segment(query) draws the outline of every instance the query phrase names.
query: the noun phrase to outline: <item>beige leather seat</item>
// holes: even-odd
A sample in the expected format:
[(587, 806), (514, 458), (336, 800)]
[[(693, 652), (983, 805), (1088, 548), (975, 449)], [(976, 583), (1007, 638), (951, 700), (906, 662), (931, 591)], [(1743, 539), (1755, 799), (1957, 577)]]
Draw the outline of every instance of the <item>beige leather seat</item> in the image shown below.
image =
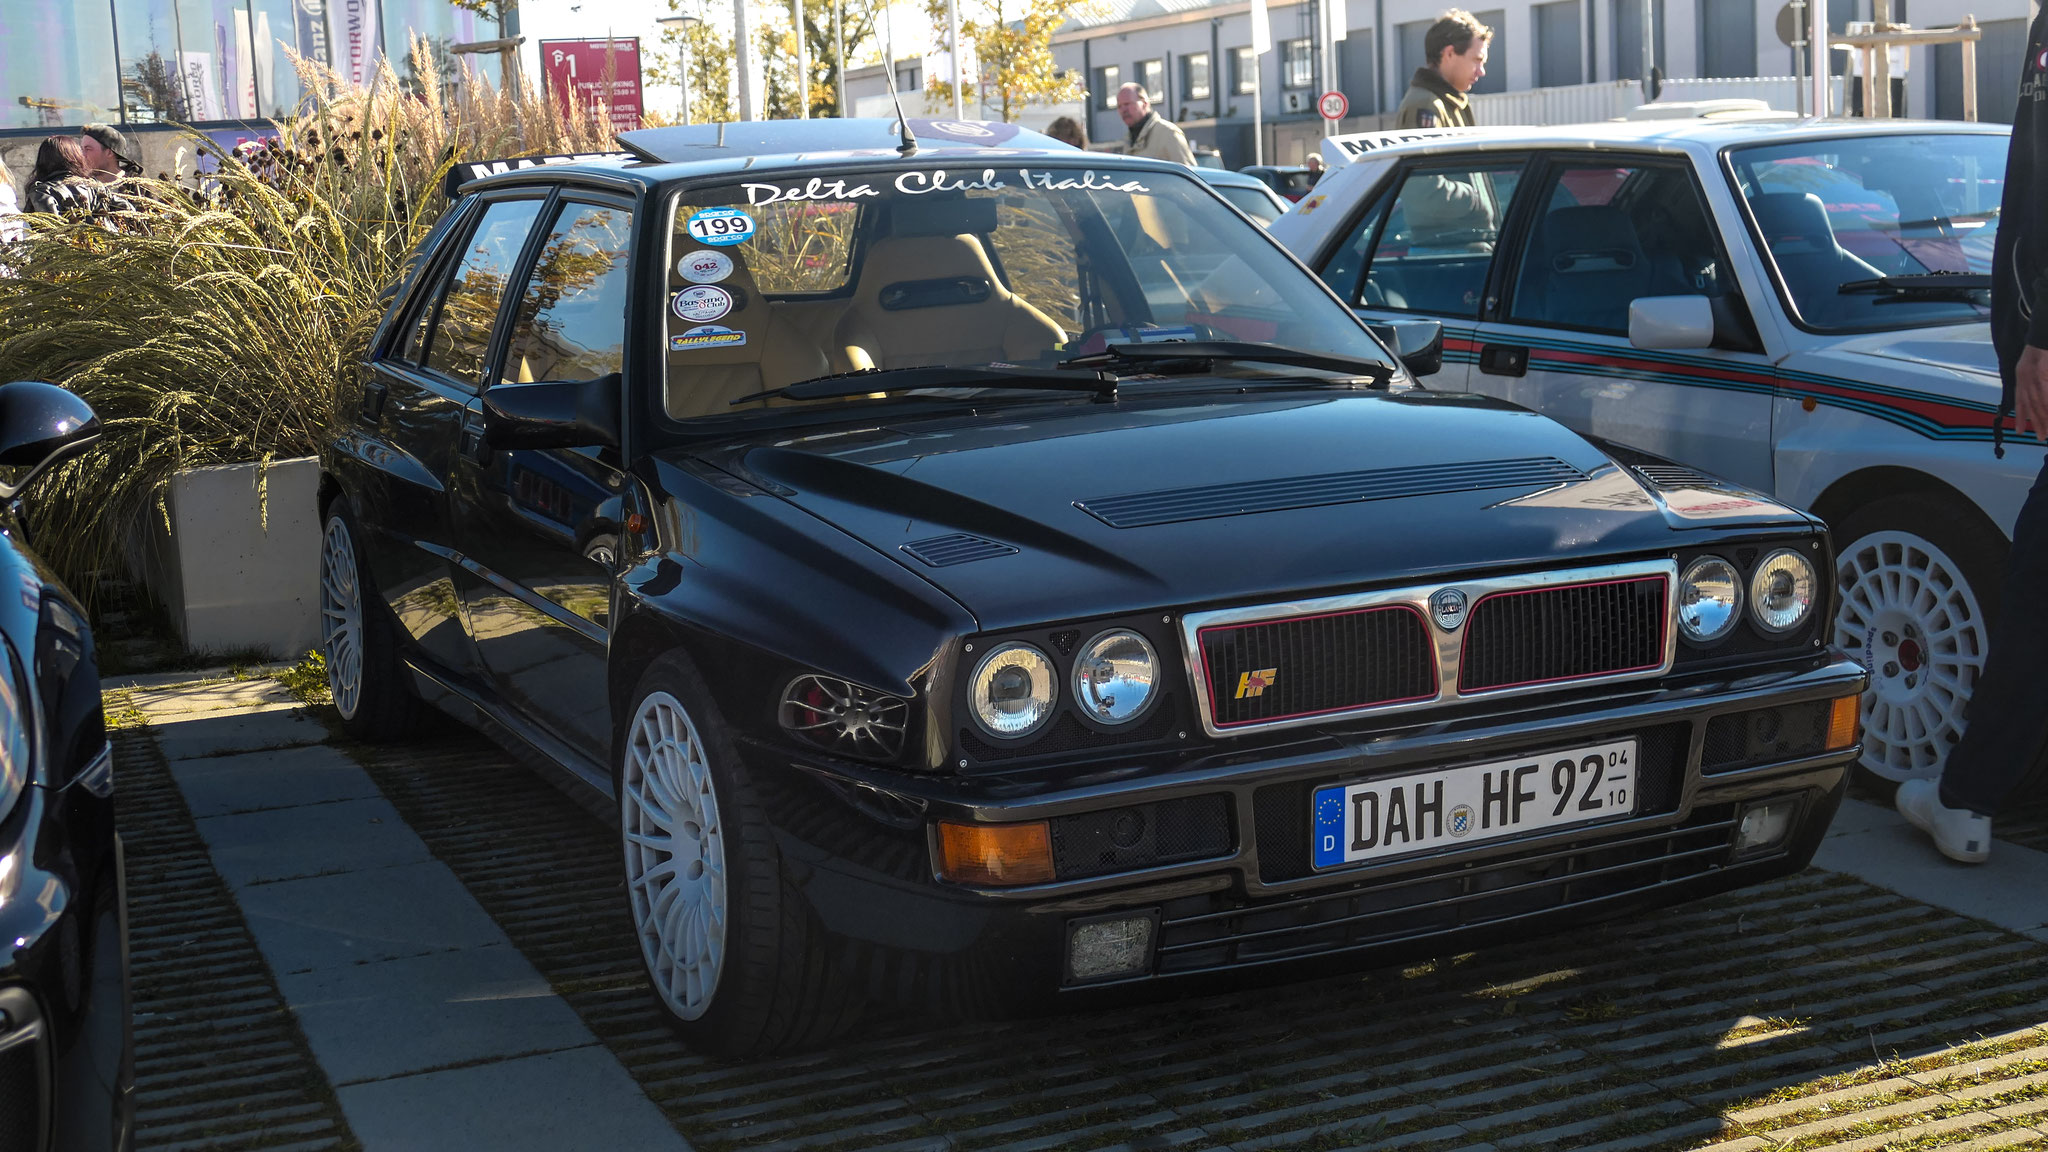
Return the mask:
[(837, 324), (834, 353), (841, 366), (853, 370), (996, 361), (1023, 361), (1039, 357), (1067, 338), (1062, 328), (1044, 313), (1003, 286), (976, 235), (892, 236), (876, 240), (863, 257), (859, 283), (849, 308)]
[[(744, 344), (668, 351), (664, 406), (671, 417), (681, 419), (732, 412), (732, 399), (830, 373), (831, 369), (824, 351), (781, 315), (779, 307), (762, 296), (736, 248), (723, 249), (734, 261), (734, 272), (715, 286), (733, 292), (737, 301), (731, 313), (708, 324), (745, 334)], [(670, 312), (666, 316), (668, 337), (679, 336), (702, 325), (680, 319)], [(669, 294), (692, 285), (670, 273)]]

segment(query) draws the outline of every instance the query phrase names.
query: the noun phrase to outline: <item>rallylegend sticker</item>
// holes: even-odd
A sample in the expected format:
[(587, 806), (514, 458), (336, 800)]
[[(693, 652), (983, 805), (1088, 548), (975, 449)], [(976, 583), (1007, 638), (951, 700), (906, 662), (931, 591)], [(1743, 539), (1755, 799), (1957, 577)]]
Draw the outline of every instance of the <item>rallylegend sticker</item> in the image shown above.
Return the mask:
[(709, 249), (701, 249), (690, 253), (678, 261), (677, 272), (684, 279), (694, 284), (711, 284), (720, 282), (728, 278), (734, 270), (734, 263), (730, 255)]
[(706, 349), (744, 346), (747, 342), (747, 333), (716, 325), (702, 325), (670, 338), (669, 345), (670, 351), (690, 351)]
[(721, 319), (733, 310), (734, 297), (728, 290), (710, 285), (698, 285), (677, 291), (672, 300), (672, 310), (678, 318), (692, 323), (701, 324)]
[(750, 238), (756, 230), (755, 222), (745, 211), (735, 208), (709, 208), (697, 212), (687, 221), (687, 230), (692, 237), (704, 244), (723, 247), (739, 244)]

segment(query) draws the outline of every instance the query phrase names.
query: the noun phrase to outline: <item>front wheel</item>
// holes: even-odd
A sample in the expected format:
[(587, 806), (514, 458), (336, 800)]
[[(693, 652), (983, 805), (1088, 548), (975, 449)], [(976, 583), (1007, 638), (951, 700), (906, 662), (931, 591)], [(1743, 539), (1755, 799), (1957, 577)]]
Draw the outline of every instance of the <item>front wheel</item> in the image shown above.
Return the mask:
[(851, 1026), (858, 1009), (826, 958), (818, 929), (783, 870), (770, 826), (709, 698), (685, 660), (671, 655), (656, 662), (643, 677), (619, 738), (615, 764), (626, 886), (632, 923), (655, 1000), (687, 1044), (705, 1052), (742, 1058), (820, 1042)]
[(368, 742), (392, 742), (409, 734), (416, 728), (419, 702), (410, 689), (410, 673), (398, 653), (395, 627), (388, 608), (376, 595), (360, 550), (360, 534), (342, 499), (337, 498), (329, 507), (324, 528), (321, 564), (320, 599), (324, 658), (331, 697), (349, 735)]
[(1931, 498), (1914, 495), (1879, 500), (1847, 516), (1836, 529), (1838, 601), (1833, 642), (1867, 666), (1872, 682), (1862, 701), (1863, 740), (1861, 765), (1874, 774), (1890, 781), (1938, 777), (1963, 730), (1967, 707), (1988, 652), (1990, 619), (1996, 614), (2002, 538), (1979, 518)]

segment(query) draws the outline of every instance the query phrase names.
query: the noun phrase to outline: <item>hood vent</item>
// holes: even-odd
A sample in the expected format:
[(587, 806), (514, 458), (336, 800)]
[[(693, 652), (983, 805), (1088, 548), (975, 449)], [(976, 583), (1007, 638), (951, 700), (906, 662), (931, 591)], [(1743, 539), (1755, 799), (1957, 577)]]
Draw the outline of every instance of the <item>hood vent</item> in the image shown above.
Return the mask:
[(1018, 548), (966, 534), (952, 534), (899, 545), (902, 550), (930, 567), (943, 567), (1017, 553)]
[(1726, 483), (1689, 467), (1676, 464), (1641, 464), (1633, 466), (1633, 470), (1647, 482), (1661, 489), (1670, 489), (1704, 487), (1722, 487)]
[(1075, 506), (1112, 527), (1121, 529), (1195, 520), (1366, 501), (1510, 487), (1544, 487), (1586, 479), (1582, 471), (1561, 459), (1544, 457), (1379, 469), (1197, 487), (1090, 499)]

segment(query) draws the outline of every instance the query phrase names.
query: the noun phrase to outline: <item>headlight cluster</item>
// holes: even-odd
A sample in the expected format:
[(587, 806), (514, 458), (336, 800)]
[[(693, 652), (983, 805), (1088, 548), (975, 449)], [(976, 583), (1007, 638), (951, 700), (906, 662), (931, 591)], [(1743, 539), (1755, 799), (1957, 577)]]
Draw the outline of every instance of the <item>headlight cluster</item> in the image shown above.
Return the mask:
[(1734, 563), (1715, 555), (1703, 556), (1692, 561), (1681, 576), (1678, 600), (1678, 624), (1685, 637), (1697, 643), (1710, 643), (1725, 637), (1740, 622), (1746, 602), (1750, 619), (1766, 634), (1781, 635), (1798, 629), (1808, 621), (1820, 596), (1820, 585), (1812, 561), (1794, 550), (1781, 548), (1768, 553), (1752, 570), (1746, 583)]
[[(969, 680), (969, 710), (980, 730), (1004, 741), (1022, 738), (1040, 730), (1054, 714), (1061, 694), (1055, 665), (1043, 651), (1025, 642), (1001, 643), (978, 661)], [(1079, 710), (1095, 723), (1112, 727), (1130, 723), (1145, 714), (1157, 694), (1160, 663), (1151, 642), (1130, 629), (1113, 629), (1100, 633), (1077, 650), (1069, 686)]]

